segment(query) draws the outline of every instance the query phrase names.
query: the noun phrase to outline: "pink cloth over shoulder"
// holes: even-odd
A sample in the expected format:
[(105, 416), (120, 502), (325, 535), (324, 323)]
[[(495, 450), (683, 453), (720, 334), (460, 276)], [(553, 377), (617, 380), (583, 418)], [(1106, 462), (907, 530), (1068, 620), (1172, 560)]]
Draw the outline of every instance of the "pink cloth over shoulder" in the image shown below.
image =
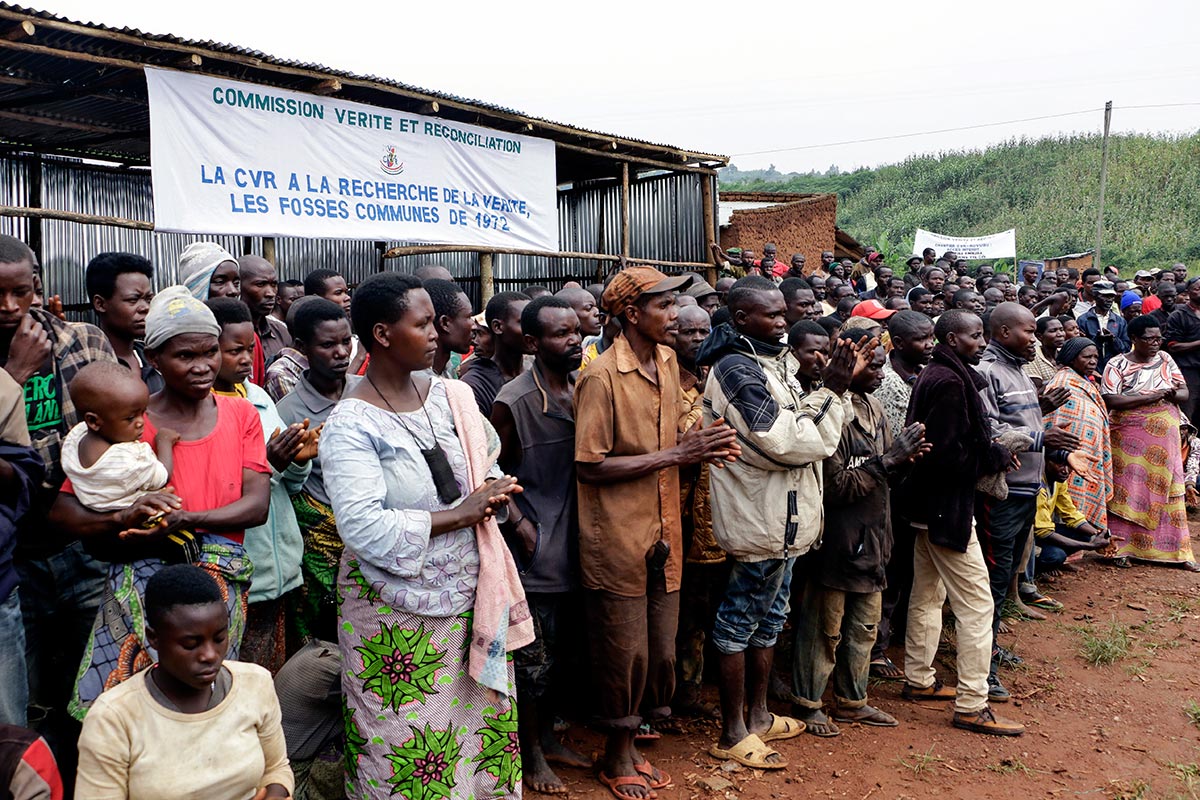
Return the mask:
[[(535, 637), (531, 615), (514, 561), (495, 520), (490, 518), (476, 525), (476, 537), (480, 563), (475, 599), (468, 663), (469, 674), (482, 685), (506, 695), (511, 693), (507, 670), (507, 653), (533, 642)], [(473, 392), (469, 386), (456, 381), (445, 381), (444, 385), (455, 426), (467, 462), (470, 484), (474, 488), (482, 485), (499, 452), (489, 452), (487, 435)]]

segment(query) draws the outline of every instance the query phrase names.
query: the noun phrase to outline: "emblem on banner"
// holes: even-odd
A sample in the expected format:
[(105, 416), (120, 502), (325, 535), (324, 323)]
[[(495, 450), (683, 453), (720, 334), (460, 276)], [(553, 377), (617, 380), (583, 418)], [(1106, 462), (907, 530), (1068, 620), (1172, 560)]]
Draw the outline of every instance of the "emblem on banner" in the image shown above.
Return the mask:
[(404, 163), (399, 160), (394, 145), (389, 145), (384, 148), (384, 154), (380, 160), (381, 169), (386, 173), (390, 175), (396, 175), (402, 173), (404, 169)]

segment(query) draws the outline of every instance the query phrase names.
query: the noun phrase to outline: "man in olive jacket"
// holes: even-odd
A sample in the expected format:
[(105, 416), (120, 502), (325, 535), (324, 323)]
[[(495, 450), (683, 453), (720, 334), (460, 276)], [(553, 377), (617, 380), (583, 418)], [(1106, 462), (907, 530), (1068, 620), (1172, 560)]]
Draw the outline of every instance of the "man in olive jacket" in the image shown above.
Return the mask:
[[(822, 710), (822, 697), (832, 674), (834, 681), (834, 720), (890, 728), (898, 724), (892, 716), (869, 705), (866, 695), (871, 651), (875, 642), (887, 566), (893, 542), (890, 514), (889, 476), (925, 450), (922, 423), (910, 424), (893, 440), (881, 402), (871, 395), (881, 384), (886, 349), (878, 345), (863, 369), (857, 370), (849, 385), (854, 418), (844, 426), (836, 452), (823, 462), (825, 523), (821, 546), (816, 552), (816, 566), (803, 591), (793, 662), (793, 688), (797, 699), (796, 716), (806, 723), (808, 732), (821, 736), (838, 736), (839, 728)], [(841, 339), (861, 337), (861, 331), (843, 332)]]

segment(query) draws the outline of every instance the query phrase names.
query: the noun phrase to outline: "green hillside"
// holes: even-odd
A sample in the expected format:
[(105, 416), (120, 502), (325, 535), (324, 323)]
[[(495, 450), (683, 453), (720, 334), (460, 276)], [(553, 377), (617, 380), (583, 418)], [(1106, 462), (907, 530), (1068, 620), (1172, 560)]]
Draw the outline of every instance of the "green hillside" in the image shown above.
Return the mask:
[[(890, 255), (908, 254), (917, 226), (948, 235), (984, 235), (1016, 227), (1019, 258), (1044, 258), (1093, 248), (1101, 150), (1099, 135), (1039, 140), (1013, 140), (983, 151), (951, 152), (910, 158), (902, 163), (869, 170), (784, 175), (773, 170), (740, 172), (733, 166), (721, 173), (720, 188), (727, 191), (833, 192), (839, 193), (838, 224), (861, 241), (879, 246)], [(1187, 137), (1111, 136), (1102, 258), (1123, 268), (1185, 261), (1194, 267), (1200, 264), (1200, 134)]]

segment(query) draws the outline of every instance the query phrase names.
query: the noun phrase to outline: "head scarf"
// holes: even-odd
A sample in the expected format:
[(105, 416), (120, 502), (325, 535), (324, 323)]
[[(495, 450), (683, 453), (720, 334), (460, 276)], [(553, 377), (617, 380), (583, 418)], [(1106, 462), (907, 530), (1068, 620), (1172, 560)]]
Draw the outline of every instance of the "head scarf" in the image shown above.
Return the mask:
[(1124, 292), (1120, 301), (1120, 309), (1123, 311), (1129, 306), (1135, 303), (1142, 303), (1143, 299), (1140, 294), (1131, 289)]
[(213, 274), (219, 265), (227, 261), (237, 264), (237, 259), (218, 244), (210, 242), (194, 242), (187, 247), (180, 256), (178, 267), (178, 279), (195, 299), (203, 301), (209, 298), (209, 285)]
[(156, 349), (175, 336), (186, 334), (208, 334), (219, 337), (221, 329), (212, 312), (205, 304), (191, 295), (185, 286), (176, 285), (167, 288), (155, 295), (145, 321), (145, 348)]
[(1089, 338), (1080, 336), (1072, 339), (1068, 339), (1059, 350), (1056, 356), (1056, 360), (1059, 365), (1070, 366), (1088, 346), (1096, 347), (1095, 342)]

